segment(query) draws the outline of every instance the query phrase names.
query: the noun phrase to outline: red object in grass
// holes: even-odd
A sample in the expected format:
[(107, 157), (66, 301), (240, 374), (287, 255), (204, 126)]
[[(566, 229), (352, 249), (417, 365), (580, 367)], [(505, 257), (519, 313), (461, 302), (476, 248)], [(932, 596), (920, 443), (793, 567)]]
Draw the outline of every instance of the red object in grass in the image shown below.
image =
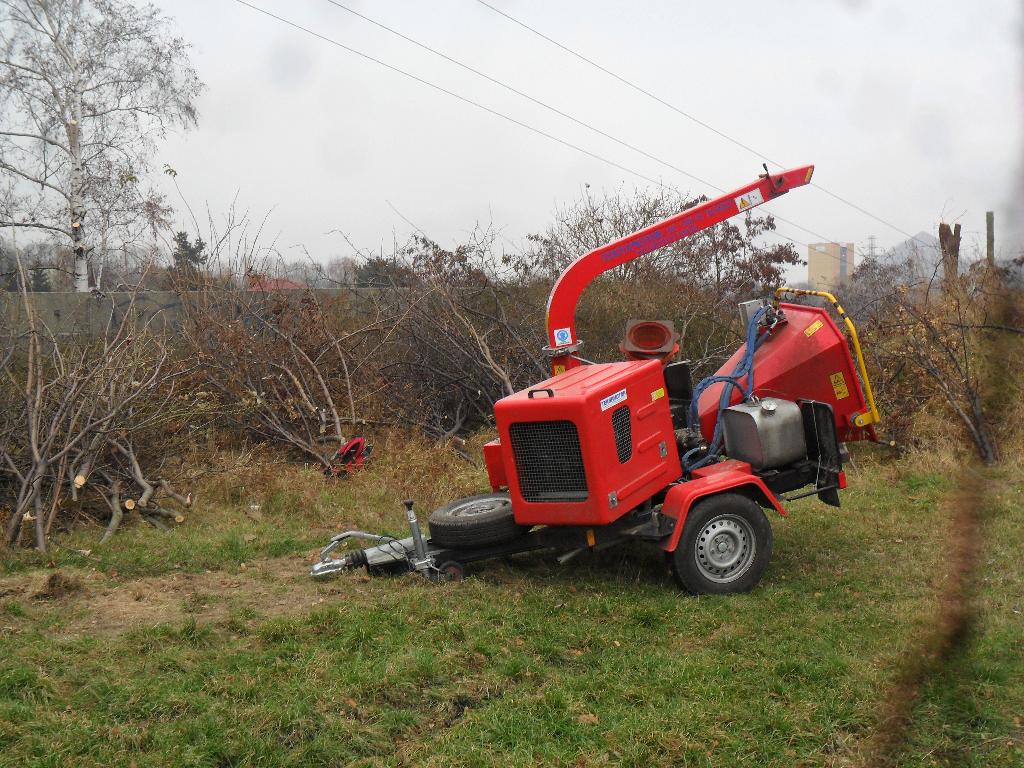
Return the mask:
[(367, 464), (372, 453), (372, 446), (368, 445), (364, 437), (353, 437), (340, 447), (332, 459), (330, 469), (326, 472), (334, 477), (352, 474), (361, 469)]

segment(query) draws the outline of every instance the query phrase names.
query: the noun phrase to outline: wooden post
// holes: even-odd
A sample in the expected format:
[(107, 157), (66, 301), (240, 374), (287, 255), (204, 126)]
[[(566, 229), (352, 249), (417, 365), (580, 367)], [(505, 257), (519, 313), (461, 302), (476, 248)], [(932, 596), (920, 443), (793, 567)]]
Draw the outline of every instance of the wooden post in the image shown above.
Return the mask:
[(986, 254), (989, 267), (995, 267), (994, 246), (994, 211), (986, 211)]
[(959, 264), (959, 253), (961, 233), (961, 226), (958, 222), (952, 229), (947, 223), (939, 223), (939, 239), (943, 268), (943, 279), (946, 292), (952, 292), (957, 284)]

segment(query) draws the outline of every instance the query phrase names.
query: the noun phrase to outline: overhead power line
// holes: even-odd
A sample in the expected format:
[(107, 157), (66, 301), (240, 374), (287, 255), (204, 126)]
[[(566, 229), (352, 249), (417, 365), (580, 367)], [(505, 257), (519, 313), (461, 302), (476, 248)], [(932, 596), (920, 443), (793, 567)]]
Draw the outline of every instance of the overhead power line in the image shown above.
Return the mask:
[(330, 4), (355, 16), (463, 69), (579, 125), (667, 167), (699, 183), (722, 192), (715, 185), (636, 146), (606, 132), (583, 120), (565, 112), (473, 67), (446, 54), (393, 28), (367, 16), (335, 0), (325, 0)]
[[(494, 115), (543, 137), (579, 152), (653, 184), (664, 187), (663, 183), (621, 164), (489, 107), (363, 52), (244, 0), (233, 0), (237, 3), (270, 18), (321, 40), (449, 96)], [(790, 241), (797, 245), (808, 246), (805, 243), (778, 232), (773, 232), (778, 236)]]
[(762, 160), (782, 168), (782, 164), (766, 156), (749, 146), (696, 117), (629, 80), (608, 69), (591, 59), (505, 12), (482, 0), (476, 0), (482, 5), (589, 65), (695, 123), (714, 133), (733, 144), (753, 154)]
[(234, 2), (351, 53), (394, 72), (521, 127), (543, 137), (556, 142), (658, 186), (664, 186), (662, 183), (641, 173), (556, 136), (452, 91), (439, 85), (342, 43), (276, 14), (243, 0), (234, 0)]
[[(513, 86), (424, 43), (411, 37), (336, 0), (325, 0), (330, 4), (440, 58), (492, 83), (551, 112), (637, 153), (722, 194), (727, 193), (725, 189), (697, 176), (690, 172), (627, 141), (608, 133), (588, 122), (518, 89)], [(773, 213), (774, 218), (807, 233), (820, 240), (831, 241), (827, 237), (790, 220)], [(786, 237), (796, 244), (807, 245), (799, 241)]]
[[(748, 145), (651, 92), (634, 82), (605, 67), (593, 60), (484, 0), (475, 0), (481, 5), (614, 79), (671, 110), (768, 163), (784, 169), (783, 164)], [(812, 181), (811, 186), (912, 240), (918, 242), (916, 237), (897, 226), (840, 195)]]
[[(665, 186), (663, 182), (658, 181), (640, 172), (587, 150), (583, 147), (523, 122), (437, 84), (394, 66), (387, 62), (296, 23), (289, 19), (267, 10), (244, 0), (233, 0), (237, 3), (299, 31), (373, 62), (383, 68), (464, 102), (478, 109), (507, 121), (538, 135), (568, 147), (582, 154), (656, 185)], [(774, 232), (779, 237), (801, 246), (807, 246), (807, 244), (778, 232)]]

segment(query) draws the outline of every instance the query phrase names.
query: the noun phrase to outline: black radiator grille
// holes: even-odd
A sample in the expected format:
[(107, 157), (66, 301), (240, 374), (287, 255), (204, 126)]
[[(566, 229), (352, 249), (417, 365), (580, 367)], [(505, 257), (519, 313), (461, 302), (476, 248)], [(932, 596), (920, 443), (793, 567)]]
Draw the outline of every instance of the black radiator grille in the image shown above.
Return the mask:
[(632, 444), (630, 411), (628, 405), (624, 405), (613, 411), (611, 418), (618, 460), (621, 465), (625, 463), (632, 457)]
[(522, 497), (529, 502), (582, 501), (589, 496), (578, 432), (575, 423), (565, 420), (514, 423), (510, 427), (510, 438)]

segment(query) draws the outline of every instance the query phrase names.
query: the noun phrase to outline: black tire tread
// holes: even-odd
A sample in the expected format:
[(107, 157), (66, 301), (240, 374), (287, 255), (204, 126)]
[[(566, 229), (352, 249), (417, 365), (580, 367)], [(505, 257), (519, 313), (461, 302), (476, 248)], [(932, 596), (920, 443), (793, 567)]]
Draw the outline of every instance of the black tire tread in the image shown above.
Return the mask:
[[(770, 560), (773, 547), (773, 533), (771, 525), (761, 507), (749, 497), (736, 493), (718, 493), (698, 500), (687, 516), (682, 535), (675, 551), (667, 554), (671, 572), (679, 586), (691, 594), (728, 594), (748, 592), (758, 584)], [(723, 584), (706, 579), (698, 570), (692, 554), (696, 537), (708, 521), (722, 514), (734, 514), (744, 517), (753, 526), (756, 542), (754, 560), (749, 569), (736, 581)]]
[[(428, 519), (431, 538), (434, 543), (443, 547), (462, 548), (484, 547), (508, 542), (524, 534), (529, 528), (518, 525), (515, 521), (510, 502), (506, 493), (489, 493), (455, 500), (433, 511)], [(492, 498), (505, 500), (509, 502), (498, 506), (492, 511), (465, 517), (448, 515), (451, 509), (466, 502), (479, 500), (483, 501)]]

